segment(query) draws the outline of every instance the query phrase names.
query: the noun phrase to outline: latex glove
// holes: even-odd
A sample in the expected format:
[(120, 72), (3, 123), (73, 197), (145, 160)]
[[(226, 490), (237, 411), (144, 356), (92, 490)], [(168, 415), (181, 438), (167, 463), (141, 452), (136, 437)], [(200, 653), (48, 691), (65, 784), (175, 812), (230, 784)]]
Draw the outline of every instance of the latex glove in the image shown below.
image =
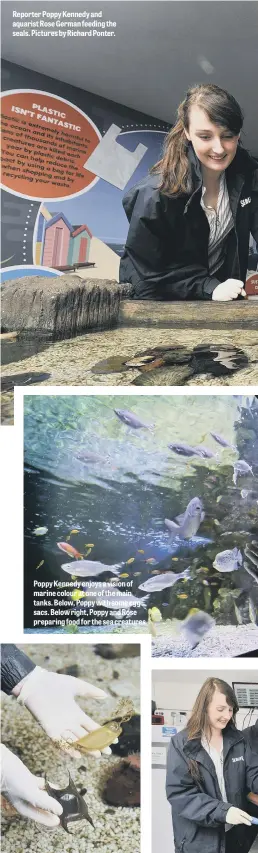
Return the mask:
[[(99, 699), (106, 698), (107, 694), (102, 690), (83, 680), (67, 675), (47, 671), (40, 667), (35, 667), (13, 691), (17, 697), (17, 701), (25, 705), (32, 714), (38, 721), (46, 733), (52, 740), (57, 741), (61, 747), (67, 751), (67, 746), (100, 726), (92, 718), (85, 714), (75, 700), (75, 696), (83, 696)], [(111, 749), (107, 747), (100, 751), (90, 751), (89, 754), (99, 758), (102, 753), (111, 755)], [(69, 754), (75, 757), (82, 757), (79, 751), (69, 749)], [(20, 691), (18, 695), (19, 686)]]
[(251, 816), (244, 811), (238, 808), (234, 807), (230, 807), (226, 815), (226, 823), (233, 825), (245, 824), (246, 825), (251, 826), (251, 822), (252, 820)]
[(243, 286), (243, 282), (234, 278), (230, 278), (218, 285), (214, 290), (212, 294), (212, 299), (219, 301), (229, 301), (237, 298), (240, 294), (246, 297), (246, 293)]
[(1, 790), (17, 811), (22, 816), (33, 820), (48, 827), (53, 827), (58, 826), (60, 822), (59, 818), (63, 810), (61, 804), (55, 799), (50, 796), (44, 791), (45, 779), (33, 775), (18, 757), (13, 754), (9, 749), (2, 745), (1, 750)]

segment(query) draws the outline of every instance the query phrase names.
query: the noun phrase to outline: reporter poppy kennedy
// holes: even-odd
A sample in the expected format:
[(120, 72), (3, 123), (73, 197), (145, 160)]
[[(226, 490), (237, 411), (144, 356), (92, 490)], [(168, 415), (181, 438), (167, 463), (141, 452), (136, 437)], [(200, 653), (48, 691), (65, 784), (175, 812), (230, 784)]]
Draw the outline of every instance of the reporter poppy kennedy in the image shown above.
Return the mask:
[(232, 95), (214, 84), (199, 84), (189, 89), (178, 109), (178, 120), (166, 137), (164, 154), (148, 175), (127, 192), (123, 200), (123, 206), (130, 224), (124, 252), (120, 262), (120, 282), (133, 284), (133, 297), (137, 299), (178, 300), (211, 300), (228, 301), (245, 295), (244, 286), (247, 272), (250, 232), (258, 242), (258, 164), (241, 145), (240, 134), (243, 124), (243, 116), (240, 106)]
[(171, 804), (175, 846), (175, 853), (248, 853), (254, 837), (251, 824), (246, 796), (248, 792), (258, 793), (258, 751), (252, 752), (245, 732), (238, 731), (235, 724), (235, 718), (238, 708), (234, 690), (225, 682), (216, 678), (209, 678), (204, 683), (197, 697), (189, 720), (185, 729), (171, 739), (168, 754), (166, 789), (168, 801)]

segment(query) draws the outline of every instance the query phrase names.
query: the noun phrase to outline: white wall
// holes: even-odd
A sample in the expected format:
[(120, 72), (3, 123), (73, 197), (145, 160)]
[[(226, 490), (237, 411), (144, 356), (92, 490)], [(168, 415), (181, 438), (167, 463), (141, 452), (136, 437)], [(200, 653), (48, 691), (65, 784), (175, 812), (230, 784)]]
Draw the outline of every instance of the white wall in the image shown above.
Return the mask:
[[(237, 682), (251, 682), (258, 683), (258, 675), (257, 670), (244, 669), (240, 669), (236, 671), (229, 670), (213, 669), (210, 666), (209, 670), (188, 670), (178, 671), (164, 670), (160, 671), (154, 670), (152, 674), (153, 681), (152, 698), (156, 702), (157, 708), (164, 710), (165, 723), (171, 724), (171, 711), (173, 710), (190, 712), (199, 691), (206, 678), (211, 677), (221, 678), (232, 686), (232, 681)], [(246, 716), (245, 726), (249, 724), (247, 713), (247, 709), (242, 709), (237, 716), (237, 724), (241, 729)], [(258, 711), (255, 710), (252, 715), (252, 725), (258, 717)]]

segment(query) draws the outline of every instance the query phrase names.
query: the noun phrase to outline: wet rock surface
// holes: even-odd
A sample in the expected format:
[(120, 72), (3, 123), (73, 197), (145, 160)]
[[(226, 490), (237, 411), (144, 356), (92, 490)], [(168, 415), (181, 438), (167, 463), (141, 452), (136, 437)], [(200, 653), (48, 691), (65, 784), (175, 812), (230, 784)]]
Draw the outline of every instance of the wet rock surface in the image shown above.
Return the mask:
[[(65, 340), (50, 343), (46, 350), (32, 354), (22, 360), (22, 372), (35, 373), (49, 373), (50, 377), (41, 384), (48, 385), (122, 386), (143, 383), (142, 379), (146, 377), (146, 384), (161, 385), (207, 386), (258, 385), (258, 302), (213, 303), (157, 303), (141, 302), (125, 299), (120, 304), (118, 324), (116, 328), (85, 334)], [(229, 360), (234, 369), (211, 371), (211, 366), (221, 368), (221, 364), (215, 362), (216, 353), (211, 360), (211, 350), (213, 346), (230, 353)], [(2, 414), (3, 422), (8, 424), (13, 422), (13, 396), (11, 390), (3, 395)], [(17, 357), (19, 342), (17, 341), (14, 360), (3, 368), (3, 376), (21, 373), (21, 363)], [(167, 351), (167, 360), (173, 357), (173, 362), (166, 360), (166, 364), (153, 365), (147, 354), (151, 351), (157, 363), (162, 349), (162, 359)], [(141, 365), (138, 356), (143, 353)], [(195, 349), (195, 364), (192, 358)], [(144, 372), (143, 365), (150, 369)]]
[(18, 279), (9, 280), (3, 288), (2, 295), (2, 326), (3, 332), (16, 331), (27, 331), (49, 335), (54, 339), (70, 337), (87, 329), (106, 328), (117, 324), (121, 294), (121, 289), (117, 283), (109, 280), (82, 280), (77, 274), (53, 277), (29, 276)]

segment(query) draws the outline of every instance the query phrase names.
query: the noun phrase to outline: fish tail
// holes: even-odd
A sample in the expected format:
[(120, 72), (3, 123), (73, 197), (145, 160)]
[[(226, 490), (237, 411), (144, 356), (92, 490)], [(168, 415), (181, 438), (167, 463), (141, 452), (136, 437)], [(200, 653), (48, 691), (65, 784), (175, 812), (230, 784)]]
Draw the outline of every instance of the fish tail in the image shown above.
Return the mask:
[(191, 576), (190, 567), (187, 567), (183, 572), (181, 576), (181, 577), (186, 578), (190, 578)]
[(142, 605), (145, 609), (147, 606), (147, 602), (150, 596), (150, 594), (147, 594), (139, 600), (141, 600), (141, 607)]
[(117, 576), (119, 575), (123, 564), (121, 563), (119, 564), (115, 564), (109, 568), (110, 571)]

